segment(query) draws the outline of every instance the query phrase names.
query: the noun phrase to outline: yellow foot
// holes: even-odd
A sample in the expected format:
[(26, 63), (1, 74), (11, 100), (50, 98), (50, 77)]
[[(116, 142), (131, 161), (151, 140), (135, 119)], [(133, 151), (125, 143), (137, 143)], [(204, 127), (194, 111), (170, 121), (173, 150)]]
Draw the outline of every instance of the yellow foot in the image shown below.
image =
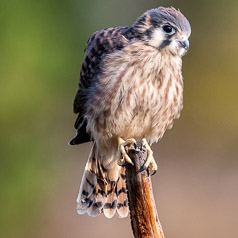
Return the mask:
[[(136, 146), (136, 140), (133, 138), (128, 139), (125, 141), (120, 137), (118, 137), (118, 151), (119, 155), (118, 164), (122, 166), (126, 164), (122, 162), (125, 161), (130, 164), (134, 165), (134, 164), (128, 155), (125, 149), (126, 146), (130, 146), (132, 145), (136, 148), (137, 144)], [(123, 155), (124, 159), (122, 159), (121, 155)]]
[(157, 165), (153, 156), (153, 152), (150, 147), (146, 139), (144, 137), (142, 140), (142, 146), (146, 146), (145, 147), (147, 151), (147, 159), (144, 165), (140, 168), (139, 172), (141, 172), (147, 169), (151, 163), (152, 169), (152, 174), (150, 175), (154, 175), (157, 171)]

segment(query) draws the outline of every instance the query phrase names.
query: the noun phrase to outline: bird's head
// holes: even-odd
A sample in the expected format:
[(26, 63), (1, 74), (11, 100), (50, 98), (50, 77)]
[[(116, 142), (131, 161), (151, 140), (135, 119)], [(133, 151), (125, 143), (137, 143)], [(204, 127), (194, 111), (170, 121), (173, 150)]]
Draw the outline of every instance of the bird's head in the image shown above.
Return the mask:
[(189, 23), (185, 16), (178, 10), (174, 8), (168, 8), (160, 7), (155, 9), (152, 9), (146, 12), (140, 17), (136, 21), (133, 26), (137, 34), (139, 39), (143, 41), (147, 44), (161, 51), (167, 52), (176, 55), (183, 56), (187, 51), (189, 47), (189, 43), (188, 39), (191, 33), (191, 28)]

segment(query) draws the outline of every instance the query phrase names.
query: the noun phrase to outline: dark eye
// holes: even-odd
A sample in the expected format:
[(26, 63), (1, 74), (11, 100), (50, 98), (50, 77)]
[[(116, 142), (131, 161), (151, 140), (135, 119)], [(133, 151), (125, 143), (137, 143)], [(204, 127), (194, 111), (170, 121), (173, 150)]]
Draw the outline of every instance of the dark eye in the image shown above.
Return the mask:
[(164, 31), (165, 32), (170, 35), (174, 34), (175, 32), (175, 28), (170, 25), (171, 24), (167, 24), (162, 27), (162, 28)]

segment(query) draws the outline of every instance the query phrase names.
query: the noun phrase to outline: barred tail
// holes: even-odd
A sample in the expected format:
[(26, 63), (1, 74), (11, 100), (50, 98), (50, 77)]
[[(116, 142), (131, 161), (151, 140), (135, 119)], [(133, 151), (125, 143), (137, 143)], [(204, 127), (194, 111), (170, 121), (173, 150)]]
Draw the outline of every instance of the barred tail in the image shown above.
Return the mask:
[(100, 161), (100, 157), (97, 153), (96, 143), (94, 143), (89, 156), (85, 169), (82, 180), (77, 200), (77, 212), (80, 214), (87, 214), (94, 217), (102, 213), (108, 218), (112, 218), (115, 213), (122, 218), (127, 216), (129, 211), (128, 206), (127, 193), (125, 179), (125, 168), (121, 167), (117, 181), (110, 181), (108, 178), (106, 169), (104, 169)]

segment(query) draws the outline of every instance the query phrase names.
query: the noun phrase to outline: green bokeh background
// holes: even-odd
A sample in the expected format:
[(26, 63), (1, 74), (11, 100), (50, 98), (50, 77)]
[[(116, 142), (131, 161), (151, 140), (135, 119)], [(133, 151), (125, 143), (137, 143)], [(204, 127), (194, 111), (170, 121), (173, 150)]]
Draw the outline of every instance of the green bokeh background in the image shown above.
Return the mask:
[(111, 26), (130, 25), (146, 10), (160, 6), (173, 6), (180, 9), (188, 18), (192, 27), (192, 34), (190, 40), (190, 51), (183, 59), (183, 72), (185, 85), (184, 98), (184, 108), (180, 120), (176, 121), (173, 130), (167, 132), (161, 142), (153, 146), (159, 167), (158, 174), (153, 177), (154, 192), (162, 224), (167, 237), (194, 237), (225, 237), (234, 238), (238, 237), (238, 172), (237, 150), (238, 134), (238, 80), (237, 76), (238, 48), (238, 2), (234, 0), (199, 1), (191, 0), (176, 1), (168, 0), (159, 1), (145, 0), (98, 0), (55, 0), (27, 1), (1, 0), (0, 5), (0, 126), (1, 130), (0, 157), (0, 237), (12, 238), (19, 237), (83, 237), (132, 237), (129, 219), (114, 218), (109, 220), (101, 216), (96, 218), (76, 215), (75, 201), (83, 171), (90, 148), (90, 144), (70, 148), (67, 143), (75, 133), (73, 127), (75, 116), (72, 111), (72, 103), (78, 82), (84, 47), (88, 38), (94, 31)]

